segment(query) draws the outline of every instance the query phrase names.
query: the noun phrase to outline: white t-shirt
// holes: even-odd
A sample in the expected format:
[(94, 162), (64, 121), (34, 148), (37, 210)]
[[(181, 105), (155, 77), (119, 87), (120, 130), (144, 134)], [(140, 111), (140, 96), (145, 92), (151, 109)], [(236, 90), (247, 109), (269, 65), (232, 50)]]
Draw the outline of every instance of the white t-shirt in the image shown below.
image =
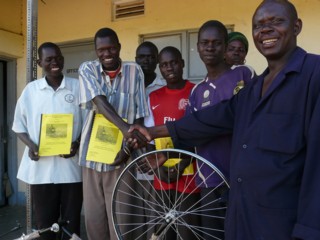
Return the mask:
[[(69, 113), (73, 114), (73, 130), (72, 141), (74, 141), (80, 136), (85, 112), (79, 106), (79, 81), (76, 79), (64, 77), (59, 88), (55, 91), (48, 85), (46, 80), (43, 78), (31, 82), (26, 86), (17, 102), (12, 130), (17, 133), (27, 133), (32, 141), (38, 145), (39, 141), (40, 132), (41, 114)], [(81, 168), (78, 164), (78, 154), (71, 158), (62, 158), (58, 156), (42, 157), (37, 161), (31, 160), (28, 155), (29, 148), (26, 146), (18, 172), (17, 178), (29, 184), (65, 183), (73, 183), (82, 181)]]
[(164, 86), (166, 86), (166, 82), (165, 79), (161, 78), (158, 74), (155, 79), (151, 84), (146, 87), (146, 96), (148, 97), (151, 92), (156, 90)]

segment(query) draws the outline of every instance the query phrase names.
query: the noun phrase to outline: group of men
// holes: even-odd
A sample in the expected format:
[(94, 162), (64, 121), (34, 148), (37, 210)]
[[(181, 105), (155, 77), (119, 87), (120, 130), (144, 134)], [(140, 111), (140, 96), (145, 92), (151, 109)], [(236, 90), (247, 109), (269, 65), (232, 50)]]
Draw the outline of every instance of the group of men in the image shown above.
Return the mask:
[[(120, 158), (129, 159), (133, 145), (137, 148), (146, 146), (146, 142), (161, 137), (171, 137), (176, 148), (188, 146), (197, 148), (197, 153), (211, 161), (229, 178), (230, 186), (224, 236), (215, 236), (221, 239), (236, 240), (261, 239), (320, 239), (319, 203), (320, 193), (317, 183), (320, 170), (319, 158), (320, 98), (320, 56), (305, 53), (297, 44), (297, 38), (302, 28), (302, 22), (298, 17), (295, 7), (288, 0), (265, 0), (259, 5), (252, 18), (252, 33), (256, 48), (267, 60), (267, 69), (257, 78), (251, 69), (245, 66), (234, 67), (224, 59), (228, 41), (227, 31), (221, 22), (213, 20), (204, 23), (199, 30), (197, 47), (200, 57), (208, 70), (204, 80), (195, 86), (181, 78), (184, 65), (180, 51), (170, 46), (162, 50), (158, 59), (156, 47), (151, 43), (143, 43), (137, 50), (136, 63), (121, 61), (120, 56), (121, 45), (116, 33), (112, 29), (104, 28), (97, 32), (94, 39), (97, 60), (83, 63), (79, 69), (79, 81), (67, 78), (62, 73), (64, 60), (59, 47), (51, 43), (42, 44), (39, 48), (39, 66), (43, 68), (45, 77), (27, 85), (17, 103), (13, 129), (27, 146), (18, 173), (18, 178), (30, 184), (34, 203), (35, 222), (39, 229), (48, 227), (59, 218), (70, 221), (67, 229), (79, 235), (80, 214), (83, 196), (86, 228), (89, 239), (117, 239), (111, 220), (111, 198), (113, 187), (124, 166)], [(43, 113), (72, 113), (74, 128), (70, 155), (39, 157), (38, 146), (41, 117)], [(86, 159), (94, 116), (99, 113), (114, 124), (130, 142), (118, 154), (119, 164), (106, 164)], [(172, 121), (164, 121), (162, 115), (154, 111), (152, 124), (144, 127), (144, 119), (149, 116), (150, 104), (159, 102), (159, 92), (165, 98), (167, 94), (177, 94), (178, 106), (184, 113)], [(214, 177), (201, 186), (200, 194), (205, 194), (216, 185)], [(205, 228), (221, 223), (208, 219), (200, 219)], [(164, 83), (154, 72), (157, 62), (167, 85), (163, 87)], [(244, 50), (239, 48), (238, 53), (248, 52), (247, 44)], [(53, 239), (53, 235), (43, 236), (42, 239)], [(150, 97), (147, 102), (145, 87)], [(190, 93), (188, 98), (183, 95), (185, 91)], [(204, 171), (201, 175), (209, 174)]]

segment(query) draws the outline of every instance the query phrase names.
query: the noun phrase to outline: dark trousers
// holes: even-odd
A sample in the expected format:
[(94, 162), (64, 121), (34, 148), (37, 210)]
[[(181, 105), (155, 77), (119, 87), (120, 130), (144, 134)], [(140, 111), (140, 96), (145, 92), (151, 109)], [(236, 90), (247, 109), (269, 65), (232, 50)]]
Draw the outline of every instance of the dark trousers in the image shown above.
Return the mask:
[[(51, 227), (53, 223), (58, 223), (59, 220), (68, 221), (70, 222), (64, 226), (70, 233), (74, 233), (80, 236), (80, 224), (82, 203), (83, 199), (82, 186), (82, 182), (77, 183), (55, 184), (41, 184), (31, 185), (31, 190), (33, 207), (33, 211), (35, 223), (37, 229), (42, 229), (46, 228)], [(40, 239), (45, 240), (52, 240), (57, 238), (56, 234), (52, 232), (48, 232), (41, 235)], [(62, 234), (62, 239), (70, 239), (70, 237), (66, 234)]]

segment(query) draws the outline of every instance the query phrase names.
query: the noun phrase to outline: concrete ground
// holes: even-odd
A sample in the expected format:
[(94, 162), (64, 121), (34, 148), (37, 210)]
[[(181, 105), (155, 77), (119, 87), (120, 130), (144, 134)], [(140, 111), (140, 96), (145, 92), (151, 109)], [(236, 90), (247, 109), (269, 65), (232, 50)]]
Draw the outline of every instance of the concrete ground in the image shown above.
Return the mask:
[[(0, 207), (0, 240), (12, 240), (20, 238), (22, 234), (26, 234), (26, 207), (24, 206), (6, 206), (4, 207)], [(81, 230), (81, 239), (83, 240), (87, 240), (87, 238), (84, 223), (84, 217), (82, 217)]]

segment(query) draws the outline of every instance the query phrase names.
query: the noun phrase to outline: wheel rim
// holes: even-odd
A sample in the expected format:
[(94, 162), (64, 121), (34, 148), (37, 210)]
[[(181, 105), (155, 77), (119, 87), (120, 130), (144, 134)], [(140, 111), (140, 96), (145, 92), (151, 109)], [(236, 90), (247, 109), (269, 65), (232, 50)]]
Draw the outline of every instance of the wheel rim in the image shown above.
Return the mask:
[[(193, 219), (200, 217), (205, 217), (217, 219), (221, 222), (224, 218), (226, 208), (226, 204), (221, 193), (217, 194), (222, 189), (229, 189), (229, 185), (221, 171), (210, 162), (198, 155), (187, 151), (175, 149), (163, 149), (143, 154), (132, 161), (127, 165), (120, 175), (117, 181), (113, 192), (112, 201), (112, 214), (115, 230), (119, 239), (129, 240), (138, 239), (150, 239), (152, 234), (153, 239), (166, 239), (169, 233), (174, 234), (179, 239), (186, 239), (186, 229), (191, 239), (223, 239), (224, 227), (213, 227), (204, 226), (200, 223), (196, 224), (192, 224)], [(199, 187), (202, 181), (199, 173), (205, 167), (213, 170), (205, 179), (213, 176), (221, 181), (216, 186), (211, 188), (198, 198), (193, 197), (198, 196), (196, 192), (203, 188), (198, 187), (187, 193), (180, 193), (177, 188), (164, 191), (156, 190), (151, 179), (139, 179), (137, 172), (142, 169), (141, 164), (141, 160), (148, 159), (152, 156), (158, 161), (159, 154), (163, 154), (168, 158), (188, 158), (192, 161), (197, 161), (197, 173), (189, 178), (197, 181)], [(160, 171), (158, 167), (153, 173), (158, 175)], [(187, 183), (183, 186), (187, 189), (191, 183)], [(212, 194), (216, 194), (218, 197), (212, 200)], [(219, 211), (219, 216), (214, 213)], [(211, 197), (210, 202), (206, 199)], [(145, 164), (150, 164), (147, 160)], [(146, 178), (146, 174), (141, 177)], [(141, 193), (148, 194), (145, 196)], [(160, 188), (164, 187), (160, 184)], [(208, 208), (210, 212), (208, 215)]]

